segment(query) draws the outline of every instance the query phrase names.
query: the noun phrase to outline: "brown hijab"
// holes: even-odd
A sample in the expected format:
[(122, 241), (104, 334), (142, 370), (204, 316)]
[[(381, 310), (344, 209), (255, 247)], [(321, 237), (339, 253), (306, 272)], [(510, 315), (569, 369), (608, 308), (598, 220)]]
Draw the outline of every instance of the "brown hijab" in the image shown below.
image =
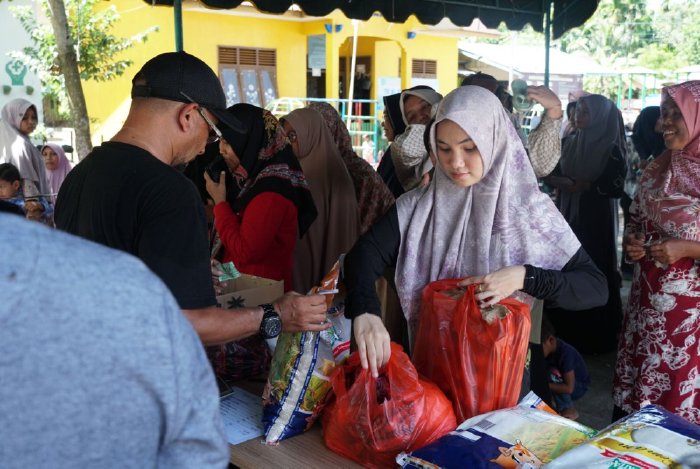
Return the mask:
[(318, 214), (306, 233), (297, 243), (294, 256), (293, 286), (295, 291), (306, 293), (320, 281), (338, 259), (340, 255), (349, 251), (359, 235), (359, 218), (354, 186), (324, 119), (319, 112), (311, 109), (297, 109), (284, 118), (293, 128), (296, 133), (299, 147), (298, 157), (311, 191)]
[(323, 116), (339, 150), (342, 159), (354, 184), (360, 219), (360, 234), (363, 233), (395, 203), (395, 198), (380, 176), (368, 162), (358, 156), (353, 149), (349, 132), (336, 109), (326, 102), (315, 102), (310, 104), (309, 108), (316, 110)]

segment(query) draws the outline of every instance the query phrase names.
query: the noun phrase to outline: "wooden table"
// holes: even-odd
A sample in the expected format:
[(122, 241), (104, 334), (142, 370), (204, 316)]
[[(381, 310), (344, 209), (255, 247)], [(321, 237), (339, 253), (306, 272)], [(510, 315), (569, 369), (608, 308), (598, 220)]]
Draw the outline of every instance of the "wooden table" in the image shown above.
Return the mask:
[(322, 438), (320, 422), (316, 422), (311, 430), (303, 434), (284, 440), (277, 446), (265, 445), (260, 438), (255, 438), (246, 442), (235, 445), (230, 445), (230, 462), (242, 469), (279, 468), (317, 468), (328, 469), (351, 468), (360, 468), (363, 467), (333, 452), (326, 447)]
[[(279, 445), (275, 446), (266, 445), (261, 438), (254, 438), (245, 442), (230, 446), (230, 462), (242, 469), (253, 469), (300, 468), (309, 469), (313, 468), (330, 469), (360, 468), (363, 467), (333, 452), (326, 447), (322, 438), (321, 423), (317, 420), (310, 430), (304, 433), (282, 441)], [(236, 385), (256, 395), (261, 395), (264, 384), (263, 380), (259, 379), (237, 383)]]

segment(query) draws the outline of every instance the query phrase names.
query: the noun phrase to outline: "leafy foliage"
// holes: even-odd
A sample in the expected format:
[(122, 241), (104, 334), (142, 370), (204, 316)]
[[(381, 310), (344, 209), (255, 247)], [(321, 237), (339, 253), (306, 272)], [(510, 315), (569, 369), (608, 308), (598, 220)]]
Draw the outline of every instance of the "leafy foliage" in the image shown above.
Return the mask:
[[(152, 27), (130, 38), (118, 38), (109, 32), (120, 17), (114, 5), (98, 12), (93, 8), (100, 0), (66, 0), (65, 4), (69, 30), (76, 43), (76, 52), (78, 59), (78, 66), (82, 80), (107, 81), (123, 74), (133, 61), (119, 58), (121, 53), (136, 43), (146, 41), (150, 33), (157, 31), (158, 27)], [(13, 6), (9, 8), (30, 36), (33, 46), (9, 53), (12, 57), (22, 60), (38, 75), (42, 83), (44, 96), (50, 99), (56, 99), (60, 103), (59, 112), (65, 115), (70, 111), (65, 89), (65, 83), (57, 60), (58, 54), (54, 33), (50, 23), (38, 21), (31, 6)], [(37, 1), (47, 18), (51, 15), (47, 0)]]
[(568, 32), (561, 38), (561, 49), (565, 52), (583, 52), (602, 64), (610, 66), (628, 65), (631, 59), (636, 57), (637, 52), (647, 46), (654, 37), (654, 31), (651, 18), (647, 9), (646, 1), (641, 0), (602, 0), (593, 16), (581, 27)]
[[(679, 76), (674, 71), (686, 66), (700, 64), (700, 0), (661, 0), (653, 2), (646, 0), (601, 0), (593, 16), (582, 26), (569, 31), (554, 43), (563, 51), (587, 56), (610, 69), (621, 73), (633, 67), (644, 67), (662, 74), (657, 75), (658, 83), (677, 81)], [(627, 95), (629, 76), (605, 75), (601, 76), (588, 76), (584, 81), (584, 89), (606, 95), (615, 100), (620, 92)], [(528, 27), (518, 33), (510, 32), (502, 25), (499, 30), (502, 34), (502, 38), (486, 41), (493, 43), (509, 43), (514, 40), (519, 44), (543, 45), (543, 35)], [(640, 90), (636, 89), (632, 95), (637, 96)], [(640, 81), (641, 76), (635, 78)]]
[(667, 45), (670, 52), (677, 54), (681, 65), (691, 65), (700, 64), (700, 30), (698, 26), (700, 19), (700, 0), (663, 0), (657, 14), (654, 17), (654, 27), (658, 41)]

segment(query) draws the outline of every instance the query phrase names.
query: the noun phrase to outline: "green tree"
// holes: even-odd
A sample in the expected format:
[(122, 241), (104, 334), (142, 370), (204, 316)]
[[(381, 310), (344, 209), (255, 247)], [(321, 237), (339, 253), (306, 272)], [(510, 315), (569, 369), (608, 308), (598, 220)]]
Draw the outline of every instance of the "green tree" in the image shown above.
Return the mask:
[(700, 0), (664, 0), (654, 15), (654, 27), (658, 41), (666, 45), (669, 51), (677, 55), (677, 60), (681, 66), (700, 64), (700, 29), (698, 25), (700, 21)]
[(153, 27), (130, 38), (118, 38), (110, 33), (114, 23), (120, 19), (114, 5), (98, 12), (94, 8), (98, 0), (38, 0), (50, 24), (38, 22), (31, 6), (16, 6), (11, 9), (31, 38), (33, 46), (10, 54), (24, 61), (40, 78), (45, 96), (56, 99), (61, 104), (60, 108), (67, 111), (76, 133), (76, 150), (81, 159), (92, 149), (90, 136), (89, 121), (81, 80), (107, 81), (122, 74), (132, 62), (121, 58), (121, 53), (138, 42), (145, 42), (149, 34), (158, 28)]
[(649, 44), (654, 38), (654, 31), (651, 18), (644, 0), (602, 0), (593, 16), (581, 27), (572, 30), (564, 34), (560, 41), (561, 49), (565, 52), (583, 52), (596, 59), (599, 63), (610, 66), (627, 65), (637, 56), (638, 52)]
[[(560, 40), (561, 51), (571, 53), (581, 53), (590, 57), (600, 64), (617, 71), (622, 72), (633, 65), (637, 65), (638, 57), (646, 47), (653, 43), (655, 37), (652, 18), (647, 8), (647, 2), (643, 0), (601, 0), (595, 13), (585, 24), (564, 34)], [(586, 89), (606, 95), (615, 101), (618, 93), (618, 78), (611, 76), (591, 77), (585, 81)]]

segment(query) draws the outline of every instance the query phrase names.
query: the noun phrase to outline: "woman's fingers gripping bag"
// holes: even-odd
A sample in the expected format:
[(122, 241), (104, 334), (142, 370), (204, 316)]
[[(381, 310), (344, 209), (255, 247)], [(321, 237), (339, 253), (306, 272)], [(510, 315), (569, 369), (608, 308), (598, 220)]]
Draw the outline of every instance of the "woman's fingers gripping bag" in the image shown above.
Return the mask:
[(395, 456), (402, 452), (421, 447), (439, 438), (456, 427), (456, 420), (450, 403), (441, 391), (433, 384), (419, 378), (409, 358), (398, 344), (392, 343), (391, 359), (381, 371), (378, 378), (373, 378), (369, 370), (361, 368), (358, 353), (352, 354), (344, 366), (335, 368), (331, 378), (335, 400), (330, 402), (322, 417), (325, 444), (333, 451), (368, 467), (395, 467)]
[[(482, 313), (474, 297), (476, 285), (471, 285), (461, 294), (457, 295), (459, 279), (433, 281), (423, 290), (420, 319), (412, 358), (417, 370), (421, 375), (438, 385), (452, 402), (458, 422), (491, 411), (516, 405), (520, 391), (527, 352), (530, 329), (529, 306), (519, 301), (508, 298), (501, 301), (494, 307), (500, 314)], [(491, 316), (489, 321), (483, 318)]]

